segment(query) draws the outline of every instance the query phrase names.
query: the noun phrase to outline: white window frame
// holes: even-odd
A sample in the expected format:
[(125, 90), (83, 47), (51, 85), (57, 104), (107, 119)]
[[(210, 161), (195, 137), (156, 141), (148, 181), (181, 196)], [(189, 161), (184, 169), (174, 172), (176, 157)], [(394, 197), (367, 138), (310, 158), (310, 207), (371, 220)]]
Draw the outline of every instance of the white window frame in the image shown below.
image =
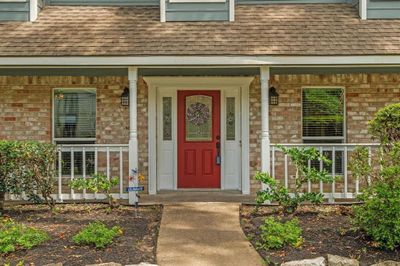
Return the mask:
[[(302, 86), (301, 89), (301, 138), (303, 142), (306, 140), (322, 140), (320, 141), (329, 140), (340, 140), (343, 142), (341, 143), (346, 143), (347, 135), (347, 125), (346, 94), (346, 88), (342, 86)], [(305, 137), (303, 134), (303, 93), (305, 89), (341, 89), (343, 92), (343, 136), (341, 137), (328, 137), (330, 136), (322, 137), (324, 136), (318, 137)]]
[(73, 142), (94, 141), (94, 142), (98, 139), (96, 138), (97, 132), (97, 99), (95, 102), (96, 115), (95, 120), (95, 137), (93, 138), (56, 138), (55, 135), (55, 91), (58, 90), (66, 90), (64, 91), (73, 90), (94, 90), (96, 94), (96, 100), (97, 98), (97, 88), (91, 87), (82, 87), (76, 88), (72, 87), (66, 88), (58, 87), (52, 89), (52, 139), (54, 144), (58, 141), (72, 142), (70, 143), (73, 144)]
[(229, 4), (229, 19), (227, 19), (231, 22), (235, 21), (235, 0), (160, 0), (160, 22), (166, 22), (166, 1), (169, 1), (169, 3), (173, 3), (177, 4), (182, 3), (224, 3), (228, 2)]

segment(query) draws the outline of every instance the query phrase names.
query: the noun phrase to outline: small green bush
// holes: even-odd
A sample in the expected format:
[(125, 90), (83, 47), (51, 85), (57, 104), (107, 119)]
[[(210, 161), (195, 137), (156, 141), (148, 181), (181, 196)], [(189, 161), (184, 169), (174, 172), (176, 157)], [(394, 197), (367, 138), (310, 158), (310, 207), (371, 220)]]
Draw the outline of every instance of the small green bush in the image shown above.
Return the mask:
[(373, 137), (375, 139), (379, 140), (382, 145), (385, 145), (391, 143), (400, 141), (400, 103), (392, 104), (385, 107), (379, 110), (376, 114), (373, 120), (369, 121), (369, 131)]
[(326, 165), (330, 165), (331, 161), (322, 154), (315, 148), (299, 148), (295, 147), (291, 148), (286, 148), (282, 146), (279, 146), (283, 153), (289, 156), (296, 168), (295, 185), (293, 189), (293, 194), (291, 197), (289, 189), (281, 185), (267, 172), (258, 172), (254, 178), (267, 185), (266, 189), (258, 192), (256, 200), (258, 205), (262, 204), (267, 201), (275, 201), (283, 208), (283, 212), (287, 214), (294, 213), (300, 204), (307, 201), (311, 202), (313, 204), (321, 204), (325, 196), (321, 193), (304, 191), (303, 185), (309, 182), (312, 183), (324, 182), (331, 183), (336, 179), (330, 175), (325, 169), (321, 171), (312, 167), (307, 166), (309, 161), (321, 161)]
[(394, 182), (389, 184), (385, 182), (379, 181), (372, 187), (365, 191), (359, 198), (364, 201), (363, 205), (356, 206), (353, 208), (355, 213), (354, 223), (382, 247), (386, 249), (393, 250), (400, 245), (400, 177)]
[(113, 177), (109, 179), (108, 179), (106, 175), (102, 173), (97, 173), (99, 174), (95, 174), (90, 178), (77, 178), (73, 179), (70, 183), (70, 187), (73, 189), (83, 190), (83, 189), (91, 191), (96, 193), (101, 192), (106, 194), (106, 197), (110, 206), (110, 207), (114, 207), (114, 200), (111, 194), (111, 189), (118, 184), (119, 180), (119, 178), (117, 177)]
[(43, 143), (36, 141), (14, 141), (0, 140), (0, 211), (4, 206), (4, 199), (5, 193), (11, 193), (17, 196), (25, 194), (29, 200), (35, 203), (41, 203), (43, 200), (50, 208), (54, 208), (54, 200), (51, 196), (54, 188), (55, 176), (56, 149), (55, 145), (48, 143)]
[(102, 222), (98, 221), (91, 223), (84, 227), (78, 234), (73, 237), (73, 242), (79, 245), (87, 245), (91, 246), (93, 245), (97, 248), (103, 248), (112, 243), (115, 237), (122, 235), (122, 230), (120, 227), (116, 226), (109, 228)]
[(10, 219), (5, 219), (0, 222), (0, 253), (4, 253), (4, 254), (16, 251), (18, 249), (30, 249), (47, 241), (49, 237), (47, 233), (43, 231), (32, 227), (28, 227), (22, 224), (17, 223)]
[(259, 244), (261, 248), (270, 249), (277, 249), (282, 248), (286, 245), (290, 245), (294, 247), (300, 247), (303, 242), (302, 234), (302, 230), (300, 227), (298, 219), (295, 218), (289, 221), (283, 222), (272, 217), (267, 217), (264, 222), (260, 227), (261, 231), (261, 238), (262, 242)]

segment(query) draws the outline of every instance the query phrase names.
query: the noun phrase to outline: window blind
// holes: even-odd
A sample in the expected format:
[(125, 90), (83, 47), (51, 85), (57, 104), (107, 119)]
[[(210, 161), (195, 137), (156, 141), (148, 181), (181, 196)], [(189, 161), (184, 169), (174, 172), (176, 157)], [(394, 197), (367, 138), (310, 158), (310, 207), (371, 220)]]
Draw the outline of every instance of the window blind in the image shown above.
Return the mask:
[(302, 124), (303, 138), (316, 139), (331, 138), (344, 138), (344, 102), (343, 89), (337, 88), (308, 88), (303, 90), (302, 95)]
[(96, 138), (96, 93), (95, 89), (55, 89), (54, 106), (54, 123), (55, 139), (74, 139)]

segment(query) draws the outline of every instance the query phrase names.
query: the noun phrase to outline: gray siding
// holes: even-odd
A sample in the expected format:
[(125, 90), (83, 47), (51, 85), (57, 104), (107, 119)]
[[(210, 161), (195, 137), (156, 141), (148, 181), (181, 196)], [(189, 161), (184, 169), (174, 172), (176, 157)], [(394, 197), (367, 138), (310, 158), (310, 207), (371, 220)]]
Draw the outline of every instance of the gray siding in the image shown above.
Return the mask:
[(225, 21), (229, 20), (229, 4), (228, 0), (224, 3), (171, 3), (167, 0), (166, 5), (166, 20), (169, 21)]
[(368, 0), (367, 11), (367, 18), (370, 19), (396, 19), (400, 18), (400, 1), (394, 0)]
[(138, 6), (155, 5), (159, 5), (159, 0), (46, 0), (47, 4), (52, 5), (88, 5), (107, 6)]
[(29, 19), (29, 0), (28, 0), (24, 2), (0, 2), (0, 21), (28, 21)]

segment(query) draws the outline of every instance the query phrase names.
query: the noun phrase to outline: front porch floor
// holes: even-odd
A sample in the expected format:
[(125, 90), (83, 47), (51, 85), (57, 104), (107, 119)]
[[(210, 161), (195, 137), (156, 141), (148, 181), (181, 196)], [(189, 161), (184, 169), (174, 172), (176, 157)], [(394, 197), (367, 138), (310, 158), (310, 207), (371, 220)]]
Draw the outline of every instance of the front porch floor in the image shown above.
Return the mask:
[(220, 202), (243, 203), (255, 203), (255, 197), (251, 195), (243, 195), (240, 191), (228, 190), (220, 191), (222, 190), (200, 190), (184, 189), (186, 190), (168, 191), (161, 191), (154, 195), (141, 195), (140, 204), (148, 205), (155, 204), (171, 204), (175, 203), (196, 202)]

